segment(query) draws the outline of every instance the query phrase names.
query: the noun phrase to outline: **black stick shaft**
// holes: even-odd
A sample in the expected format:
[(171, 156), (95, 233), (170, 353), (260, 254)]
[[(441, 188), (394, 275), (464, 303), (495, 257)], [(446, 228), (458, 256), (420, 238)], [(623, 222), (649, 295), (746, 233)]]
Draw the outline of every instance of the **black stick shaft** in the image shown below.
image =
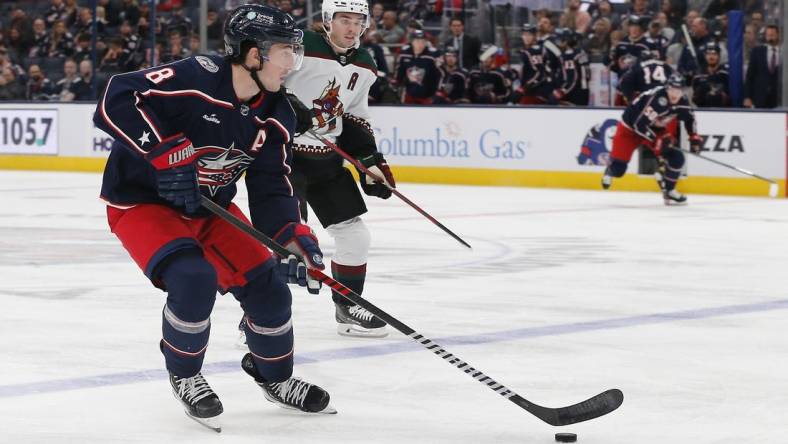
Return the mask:
[[(311, 268), (307, 270), (311, 277), (325, 284), (352, 302), (362, 307), (381, 319), (403, 334), (463, 372), (469, 375), (495, 392), (544, 421), (552, 425), (566, 425), (595, 418), (615, 410), (623, 401), (623, 395), (616, 389), (606, 391), (587, 400), (572, 406), (555, 409), (540, 406), (532, 403), (462, 360), (391, 315), (376, 306), (345, 286), (316, 269)], [(249, 235), (269, 248), (278, 255), (285, 257), (295, 254), (283, 247), (261, 232), (236, 217), (223, 208), (206, 197), (201, 195), (202, 205), (215, 215)], [(299, 260), (304, 260), (299, 255)]]
[(386, 186), (391, 192), (426, 218), (464, 246), (468, 248), (472, 248), (468, 243), (416, 204), (406, 197), (395, 188), (388, 184), (385, 179), (372, 172), (360, 162), (351, 156), (337, 145), (321, 135), (312, 130), (307, 130), (310, 134), (335, 151), (358, 169), (371, 177), (376, 181), (380, 182)]
[(770, 183), (771, 184), (778, 184), (772, 180), (754, 173), (748, 170), (731, 165), (717, 160), (688, 150), (682, 149), (680, 150), (684, 152), (695, 156), (705, 160), (716, 164), (756, 178)]

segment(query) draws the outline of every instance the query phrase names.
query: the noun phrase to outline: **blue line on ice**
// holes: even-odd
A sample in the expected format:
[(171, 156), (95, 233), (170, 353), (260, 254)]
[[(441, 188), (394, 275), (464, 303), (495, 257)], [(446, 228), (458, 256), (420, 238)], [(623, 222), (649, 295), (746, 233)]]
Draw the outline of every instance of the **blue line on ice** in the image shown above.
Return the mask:
[[(788, 309), (788, 298), (751, 304), (731, 305), (600, 320), (507, 330), (482, 334), (437, 338), (435, 342), (446, 347), (464, 345), (473, 345), (506, 341), (624, 328), (678, 321), (706, 319), (724, 316)], [(0, 398), (3, 398), (136, 383), (164, 379), (168, 376), (164, 369), (134, 371), (56, 380), (0, 386)], [(334, 349), (305, 353), (296, 356), (295, 362), (302, 365), (337, 360), (362, 358), (417, 351), (422, 347), (410, 341)], [(238, 370), (239, 365), (237, 360), (205, 364), (202, 369), (205, 374), (229, 372)]]

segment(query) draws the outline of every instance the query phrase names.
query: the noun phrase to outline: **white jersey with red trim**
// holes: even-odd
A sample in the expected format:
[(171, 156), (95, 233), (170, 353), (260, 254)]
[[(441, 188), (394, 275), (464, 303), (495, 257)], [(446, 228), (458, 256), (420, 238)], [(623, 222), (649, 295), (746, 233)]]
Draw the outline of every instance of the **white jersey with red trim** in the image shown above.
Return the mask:
[[(286, 88), (298, 97), (312, 111), (313, 121), (318, 125), (315, 131), (333, 141), (343, 132), (343, 120), (349, 119), (371, 130), (370, 115), (368, 107), (369, 90), (378, 77), (375, 62), (366, 50), (352, 50), (346, 54), (337, 54), (328, 42), (325, 35), (306, 30), (304, 37), (305, 56), (301, 69), (288, 76), (285, 83)], [(294, 149), (297, 155), (304, 151), (310, 154), (329, 154), (332, 150), (307, 134), (295, 138)]]
[(116, 75), (111, 78), (98, 104), (94, 119), (94, 124), (115, 138), (104, 174), (101, 197), (111, 205), (126, 207), (141, 203), (169, 204), (158, 196), (154, 170), (145, 156), (163, 140), (182, 135), (191, 140), (198, 157), (197, 164), (201, 193), (225, 207), (236, 193), (235, 183), (245, 171), (251, 212), (265, 214), (266, 227), (258, 227), (271, 234), (287, 222), (299, 220), (298, 205), (288, 176), (291, 171), (292, 153), (289, 146), (295, 125), (294, 112), (282, 91), (259, 94), (246, 103), (236, 97), (232, 82), (231, 63), (220, 57), (197, 56), (149, 69)]

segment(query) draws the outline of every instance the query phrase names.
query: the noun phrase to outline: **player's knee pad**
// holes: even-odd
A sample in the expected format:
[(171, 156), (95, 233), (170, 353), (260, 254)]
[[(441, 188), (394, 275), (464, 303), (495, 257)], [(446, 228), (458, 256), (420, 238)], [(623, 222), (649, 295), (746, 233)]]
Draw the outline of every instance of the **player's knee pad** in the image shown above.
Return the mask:
[(620, 177), (624, 176), (628, 166), (627, 162), (616, 159), (611, 158), (611, 161), (607, 168), (606, 173), (613, 177)]
[(675, 170), (680, 170), (683, 168), (685, 161), (685, 157), (683, 152), (679, 150), (675, 149), (666, 149), (668, 150), (663, 150), (662, 155), (666, 162), (669, 167)]
[(218, 285), (216, 272), (213, 266), (203, 257), (202, 252), (196, 249), (189, 249), (174, 253), (167, 261), (160, 273), (160, 278), (164, 283), (168, 294), (167, 301), (167, 306), (172, 314), (182, 321), (187, 322), (200, 322), (208, 319), (214, 304)]
[(346, 221), (328, 226), (326, 229), (335, 241), (335, 252), (331, 261), (344, 265), (355, 266), (366, 264), (371, 241), (371, 237), (368, 229), (363, 221), (360, 217), (355, 217)]

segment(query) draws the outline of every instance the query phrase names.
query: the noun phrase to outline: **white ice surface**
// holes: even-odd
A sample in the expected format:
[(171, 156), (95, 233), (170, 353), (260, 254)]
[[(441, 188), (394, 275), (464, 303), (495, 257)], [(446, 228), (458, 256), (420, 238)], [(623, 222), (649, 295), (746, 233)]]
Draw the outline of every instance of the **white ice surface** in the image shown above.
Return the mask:
[[(788, 443), (788, 347), (785, 242), (788, 225), (788, 200), (691, 195), (689, 207), (666, 208), (657, 194), (401, 184), (400, 190), (474, 245), (469, 252), (397, 199), (367, 199), (371, 211), (364, 217), (374, 237), (364, 297), (531, 401), (548, 406), (567, 405), (614, 386), (626, 393), (623, 407), (604, 418), (562, 428), (550, 427), (424, 350), (394, 330), (383, 341), (338, 337), (328, 290), (316, 297), (294, 288), (294, 316), (297, 360), (296, 374), (329, 389), (338, 415), (306, 416), (271, 406), (237, 364), (244, 352), (234, 347), (240, 310), (230, 294), (217, 299), (204, 372), (224, 404), (223, 432), (220, 436), (187, 419), (170, 392), (157, 346), (164, 295), (148, 283), (106, 226), (105, 211), (97, 197), (101, 175), (0, 171), (0, 443), (116, 443), (120, 442), (259, 443), (552, 443), (555, 431), (576, 432), (580, 443)], [(325, 253), (332, 254), (333, 242), (318, 229)], [(246, 209), (244, 191), (235, 200)]]

